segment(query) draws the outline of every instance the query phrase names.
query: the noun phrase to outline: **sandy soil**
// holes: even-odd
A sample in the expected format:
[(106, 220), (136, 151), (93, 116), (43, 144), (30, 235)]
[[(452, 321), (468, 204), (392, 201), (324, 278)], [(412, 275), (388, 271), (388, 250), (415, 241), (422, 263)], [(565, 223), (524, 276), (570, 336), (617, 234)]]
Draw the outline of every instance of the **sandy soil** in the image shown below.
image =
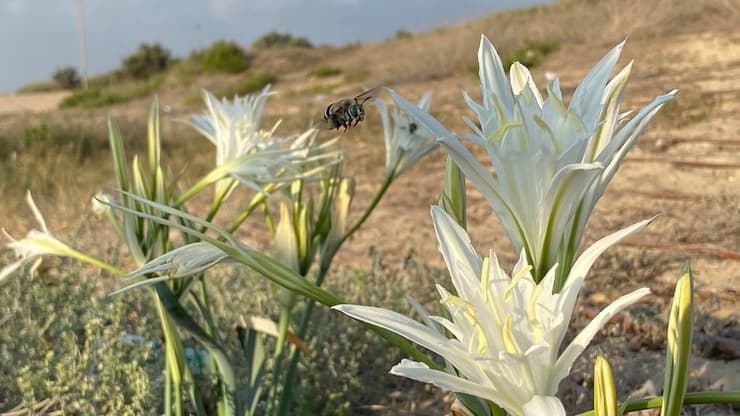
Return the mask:
[(0, 115), (6, 114), (29, 113), (35, 113), (53, 111), (58, 107), (60, 101), (71, 93), (67, 91), (55, 91), (51, 92), (46, 92), (22, 94), (18, 94), (0, 95)]

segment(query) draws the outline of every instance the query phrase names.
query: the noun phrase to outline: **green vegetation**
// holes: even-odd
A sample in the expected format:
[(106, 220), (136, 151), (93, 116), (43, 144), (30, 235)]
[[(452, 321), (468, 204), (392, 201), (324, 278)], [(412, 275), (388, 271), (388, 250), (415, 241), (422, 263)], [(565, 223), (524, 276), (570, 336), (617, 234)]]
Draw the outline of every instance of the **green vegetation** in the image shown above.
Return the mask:
[(56, 91), (60, 89), (60, 87), (58, 83), (54, 81), (41, 81), (27, 84), (22, 86), (15, 91), (18, 93), (32, 93), (45, 92)]
[(313, 48), (313, 46), (307, 38), (294, 36), (288, 33), (281, 33), (272, 31), (266, 34), (257, 39), (252, 45), (253, 48), (258, 49), (272, 49), (286, 47)]
[(317, 77), (317, 78), (333, 76), (340, 74), (342, 72), (339, 68), (327, 65), (322, 65), (315, 68), (308, 72), (308, 76), (313, 77)]
[(395, 32), (394, 38), (397, 39), (409, 39), (413, 37), (412, 33), (408, 31), (403, 29), (400, 29)]
[(127, 77), (138, 79), (146, 79), (154, 75), (165, 71), (173, 62), (170, 51), (156, 43), (151, 44), (147, 43), (142, 43), (136, 51), (122, 60), (121, 72)]
[[(19, 276), (8, 280), (0, 294), (0, 361), (0, 389), (3, 393), (2, 413), (18, 406), (27, 409), (45, 399), (50, 399), (53, 404), (50, 409), (70, 414), (119, 414), (124, 415), (161, 414), (163, 405), (160, 401), (164, 382), (159, 372), (164, 364), (161, 334), (151, 296), (145, 290), (108, 298), (103, 295), (118, 287), (118, 281), (100, 281), (98, 276), (86, 276), (77, 267), (58, 264), (52, 268), (45, 266), (37, 277)], [(349, 404), (364, 403), (381, 403), (387, 400), (387, 390), (409, 385), (400, 378), (387, 376), (387, 369), (402, 358), (401, 352), (362, 326), (325, 308), (320, 308), (314, 316), (323, 323), (309, 342), (312, 352), (303, 362), (294, 395), (295, 407), (305, 415), (346, 416), (353, 414)], [(368, 271), (342, 266), (337, 272), (338, 279), (329, 279), (329, 287), (354, 302), (381, 305), (408, 313), (411, 309), (400, 294), (415, 290), (414, 282), (429, 281), (430, 270), (410, 257), (408, 262), (393, 267), (376, 260)], [(218, 328), (225, 334), (233, 333), (233, 326), (245, 315), (276, 316), (275, 287), (264, 279), (243, 268), (222, 268), (218, 276), (209, 276), (214, 287), (212, 301), (219, 313)], [(235, 335), (225, 340), (225, 347), (231, 356), (238, 357), (242, 352)], [(208, 374), (195, 375), (196, 383), (204, 389), (211, 381)], [(375, 388), (362, 380), (387, 380)], [(186, 348), (199, 349), (192, 340), (186, 343)], [(435, 269), (432, 274), (441, 278), (442, 272)], [(45, 264), (55, 264), (55, 260), (46, 260)], [(368, 357), (372, 357), (373, 365), (368, 365)]]
[(70, 66), (57, 69), (53, 74), (52, 78), (61, 88), (66, 89), (70, 89), (77, 88), (80, 84), (80, 78), (75, 67)]
[(502, 58), (504, 68), (508, 70), (514, 62), (518, 62), (530, 69), (538, 66), (543, 61), (545, 57), (559, 48), (559, 43), (552, 41), (527, 41), (524, 46), (515, 50)]
[(79, 107), (85, 109), (89, 109), (107, 106), (126, 101), (126, 98), (122, 96), (101, 88), (90, 88), (85, 90), (78, 90), (73, 94), (64, 98), (60, 103), (60, 108), (64, 108)]
[(256, 72), (256, 73), (249, 75), (238, 83), (233, 93), (242, 95), (259, 91), (269, 84), (277, 82), (278, 78), (276, 75), (265, 72)]
[(238, 44), (232, 41), (225, 41), (221, 40), (214, 43), (208, 48), (202, 51), (196, 52), (190, 58), (199, 62), (204, 72), (211, 73), (238, 73), (247, 69), (248, 65), (248, 56)]
[[(121, 297), (110, 299), (102, 297), (93, 281), (81, 278), (78, 271), (67, 270), (57, 275), (42, 274), (36, 277), (19, 276), (4, 284), (0, 297), (0, 375), (0, 389), (3, 393), (0, 413), (14, 408), (29, 409), (46, 399), (50, 411), (57, 410), (64, 414), (80, 415), (89, 414), (119, 414), (124, 415), (159, 414), (160, 405), (156, 400), (161, 387), (152, 376), (151, 369), (161, 359), (152, 351), (156, 348), (150, 343), (124, 342), (127, 333), (138, 332), (156, 334), (159, 328), (148, 317), (154, 314), (148, 298)], [(24, 412), (19, 414), (43, 414), (34, 412)]]
[(129, 101), (138, 98), (147, 96), (157, 89), (164, 80), (165, 74), (158, 74), (147, 79), (139, 81), (123, 81), (106, 87), (92, 86), (85, 90), (78, 90), (73, 94), (63, 99), (60, 103), (60, 108), (71, 108), (76, 107), (84, 109), (92, 109)]

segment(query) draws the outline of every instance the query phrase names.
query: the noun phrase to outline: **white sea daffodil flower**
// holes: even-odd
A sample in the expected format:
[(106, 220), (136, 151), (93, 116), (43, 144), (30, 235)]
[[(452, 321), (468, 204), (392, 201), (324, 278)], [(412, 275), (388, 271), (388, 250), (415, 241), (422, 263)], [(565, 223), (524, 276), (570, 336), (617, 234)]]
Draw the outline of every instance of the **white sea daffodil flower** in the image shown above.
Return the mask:
[(26, 201), (39, 225), (41, 230), (34, 229), (30, 230), (24, 239), (17, 240), (8, 234), (5, 229), (1, 230), (3, 235), (8, 241), (6, 247), (14, 250), (18, 259), (0, 270), (0, 282), (17, 270), (31, 263), (30, 273), (34, 273), (40, 264), (44, 255), (50, 255), (70, 257), (75, 257), (79, 258), (81, 254), (62, 242), (52, 235), (47, 226), (45, 220), (33, 199), (30, 192), (26, 193)]
[[(423, 157), (437, 148), (438, 144), (429, 130), (421, 126), (404, 113), (398, 110), (398, 105), (392, 114), (393, 122), (391, 124), (388, 108), (382, 100), (376, 100), (375, 103), (379, 111), (384, 129), (386, 156), (386, 175), (391, 175), (395, 178), (401, 175)], [(428, 112), (431, 101), (431, 92), (426, 92), (416, 106), (422, 111)]]
[(334, 308), (356, 319), (387, 329), (442, 356), (447, 362), (447, 371), (431, 369), (425, 364), (405, 359), (391, 369), (390, 373), (429, 383), (451, 391), (473, 395), (498, 404), (512, 415), (543, 414), (526, 410), (551, 406), (560, 381), (567, 376), (572, 365), (594, 336), (613, 315), (649, 293), (649, 289), (643, 288), (621, 297), (603, 310), (584, 328), (559, 355), (560, 346), (565, 336), (577, 296), (588, 270), (599, 255), (610, 246), (642, 229), (650, 221), (643, 221), (603, 238), (584, 251), (574, 264), (566, 284), (559, 293), (552, 293), (556, 267), (551, 268), (539, 284), (535, 283), (526, 257), (523, 252), (510, 277), (502, 270), (494, 252), (482, 259), (474, 249), (466, 232), (440, 207), (432, 207), (432, 216), (438, 242), (455, 288), (455, 295), (438, 285), (437, 289), (449, 317), (423, 316), (426, 325), (398, 313), (375, 307), (352, 305), (339, 305)]
[[(247, 186), (261, 191), (264, 183), (289, 182), (300, 177), (308, 177), (335, 163), (341, 154), (337, 152), (323, 152), (335, 142), (317, 143), (318, 130), (311, 129), (302, 134), (288, 137), (275, 137), (274, 133), (279, 124), (279, 121), (269, 130), (262, 129), (260, 125), (265, 103), (272, 94), (267, 85), (259, 95), (235, 96), (233, 100), (219, 100), (209, 92), (204, 90), (203, 96), (209, 113), (191, 116), (190, 123), (216, 147), (216, 166), (223, 169), (217, 171), (220, 175), (225, 173)], [(225, 181), (220, 181), (217, 186), (219, 191), (225, 192), (230, 184)]]
[(528, 69), (517, 62), (512, 65), (507, 78), (501, 59), (492, 44), (483, 35), (478, 53), (480, 78), (483, 102), (479, 104), (464, 92), (464, 98), (477, 117), (477, 122), (464, 118), (473, 133), (464, 137), (485, 148), (495, 171), (495, 176), (464, 146), (458, 136), (450, 132), (430, 115), (391, 91), (391, 95), (401, 109), (436, 136), (454, 161), (493, 207), (516, 251), (524, 249), (538, 281), (559, 260), (564, 274), (570, 268), (592, 210), (635, 140), (662, 105), (673, 98), (675, 91), (659, 96), (629, 119), (629, 113), (620, 113), (620, 105), (632, 65), (628, 64), (610, 82), (609, 77), (620, 55), (624, 42), (619, 44), (602, 58), (577, 87), (568, 106), (564, 102), (558, 78), (552, 74), (547, 87), (547, 98), (543, 99)]

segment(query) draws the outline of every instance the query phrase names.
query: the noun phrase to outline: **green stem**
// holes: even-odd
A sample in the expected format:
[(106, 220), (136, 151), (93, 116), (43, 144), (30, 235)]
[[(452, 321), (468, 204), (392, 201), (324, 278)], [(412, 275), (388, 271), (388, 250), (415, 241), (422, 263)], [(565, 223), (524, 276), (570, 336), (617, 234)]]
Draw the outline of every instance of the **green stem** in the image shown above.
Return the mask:
[(342, 239), (339, 243), (336, 250), (337, 251), (341, 245), (363, 225), (382, 198), (394, 180), (395, 169), (387, 174), (385, 179), (381, 187), (363, 214), (353, 226), (347, 231)]
[(65, 256), (77, 259), (78, 260), (87, 263), (108, 271), (113, 274), (120, 276), (127, 274), (125, 271), (121, 269), (92, 257), (73, 249), (69, 249)]
[(260, 204), (264, 203), (267, 198), (269, 192), (273, 191), (277, 185), (273, 184), (269, 184), (264, 187), (264, 192), (261, 192), (254, 196), (249, 205), (233, 222), (227, 229), (229, 233), (233, 233), (251, 214)]
[[(294, 348), (291, 353), (290, 360), (283, 382), (283, 390), (279, 402), (279, 407), (276, 415), (286, 415), (289, 409), (290, 399), (296, 375), (297, 366), (300, 356), (300, 349)], [(309, 324), (316, 305), (316, 302), (309, 299), (297, 332), (297, 337), (302, 340), (308, 331)], [(318, 287), (322, 284), (328, 272), (328, 268), (320, 268), (317, 275), (316, 284)]]
[[(278, 337), (275, 351), (273, 355), (273, 364), (272, 373), (276, 378), (284, 360), (285, 344), (285, 340), (290, 322), (290, 318), (292, 310), (292, 306), (286, 305), (281, 305), (278, 333)], [(277, 397), (277, 388), (280, 383), (273, 383), (270, 390), (268, 401), (270, 408), (274, 409), (277, 404), (278, 410), (287, 406), (290, 395), (289, 391), (287, 392), (288, 396), (286, 398), (286, 390), (290, 390), (289, 384), (283, 383), (283, 390), (277, 403), (274, 401)], [(277, 412), (271, 414), (281, 414), (281, 409)], [(285, 381), (289, 380), (286, 372)], [(295, 348), (292, 355), (295, 355)]]
[(164, 399), (164, 416), (172, 416), (172, 370), (171, 365), (169, 360), (165, 358), (165, 376)]
[[(205, 220), (211, 222), (215, 216), (225, 200), (230, 191), (235, 185), (236, 181), (232, 179), (229, 183), (227, 187), (219, 195), (215, 195), (208, 213)], [(200, 231), (204, 232), (206, 227), (202, 226)]]
[[(713, 403), (740, 403), (740, 391), (716, 391), (714, 392), (698, 392), (686, 393), (683, 403), (685, 405), (710, 404)], [(663, 399), (662, 396), (642, 399), (632, 400), (626, 402), (625, 413), (648, 409), (656, 409), (661, 407)], [(595, 414), (593, 410), (576, 415), (579, 416), (594, 416)]]

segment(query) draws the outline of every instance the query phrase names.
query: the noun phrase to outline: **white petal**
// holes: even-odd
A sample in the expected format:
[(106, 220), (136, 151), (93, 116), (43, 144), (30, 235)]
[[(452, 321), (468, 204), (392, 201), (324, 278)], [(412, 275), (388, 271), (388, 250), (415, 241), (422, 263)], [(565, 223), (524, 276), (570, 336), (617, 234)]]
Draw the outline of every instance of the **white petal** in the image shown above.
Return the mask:
[(357, 305), (344, 304), (333, 306), (332, 308), (358, 320), (375, 325), (393, 332), (442, 356), (461, 371), (467, 374), (475, 374), (477, 371), (469, 355), (460, 348), (455, 346), (456, 341), (445, 338), (435, 330), (428, 327), (399, 313), (381, 308)]
[(498, 403), (504, 406), (503, 399), (492, 386), (484, 386), (466, 379), (458, 377), (443, 371), (431, 369), (425, 364), (405, 359), (390, 370), (391, 374), (397, 375), (432, 384), (449, 391), (469, 394), (475, 396)]
[[(489, 104), (490, 100), (489, 94), (493, 94), (498, 100), (507, 118), (513, 107), (513, 98), (509, 82), (507, 78), (500, 58), (495, 48), (485, 35), (482, 35), (478, 52), (479, 68), (479, 75), (484, 99), (484, 103)], [(486, 106), (489, 110), (491, 107)], [(504, 120), (499, 121), (504, 123)]]
[(568, 375), (571, 367), (575, 361), (585, 349), (596, 334), (614, 315), (626, 307), (636, 302), (641, 298), (650, 293), (650, 289), (646, 288), (641, 288), (619, 298), (599, 313), (573, 340), (563, 352), (554, 365), (551, 379), (556, 389), (560, 381)]
[(453, 218), (438, 206), (431, 206), (432, 219), (440, 250), (446, 263), (458, 295), (465, 299), (473, 299), (480, 290), (479, 277), (482, 261), (472, 244), (469, 237), (463, 228), (459, 226)]
[(535, 396), (523, 406), (524, 416), (553, 416), (566, 415), (565, 410), (561, 402), (557, 397), (549, 396)]

